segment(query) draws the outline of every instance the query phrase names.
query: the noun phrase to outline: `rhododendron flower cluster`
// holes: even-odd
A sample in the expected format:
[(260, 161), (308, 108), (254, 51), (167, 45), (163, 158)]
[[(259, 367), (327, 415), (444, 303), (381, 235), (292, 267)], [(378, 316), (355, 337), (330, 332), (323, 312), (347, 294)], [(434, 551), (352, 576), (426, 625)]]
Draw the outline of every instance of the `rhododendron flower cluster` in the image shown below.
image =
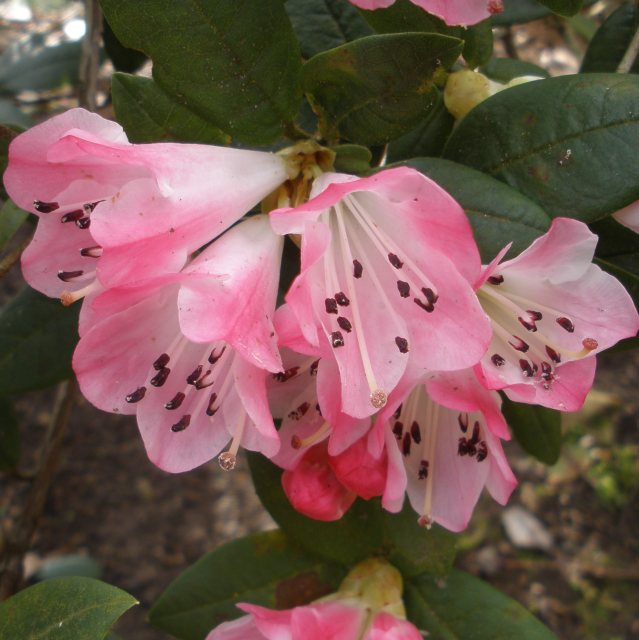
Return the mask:
[(401, 596), (403, 588), (401, 574), (390, 565), (380, 560), (370, 559), (354, 567), (343, 581), (337, 592), (308, 605), (281, 611), (277, 611), (245, 603), (238, 604), (238, 608), (249, 614), (234, 621), (222, 624), (210, 632), (205, 640), (277, 640), (285, 638), (291, 640), (421, 640), (423, 636), (417, 628), (407, 620)]
[[(454, 532), (465, 528), (483, 487), (503, 505), (516, 485), (501, 445), (510, 434), (502, 413), (500, 391), (513, 400), (572, 412), (582, 405), (594, 377), (596, 353), (637, 332), (639, 317), (623, 285), (592, 263), (597, 238), (582, 222), (560, 218), (521, 255), (504, 261), (507, 247), (483, 267), (466, 213), (446, 191), (413, 168), (390, 168), (362, 178), (330, 171), (331, 153), (307, 142), (278, 154), (190, 144), (129, 144), (120, 126), (76, 108), (20, 135), (11, 145), (4, 185), (15, 202), (40, 217), (35, 237), (23, 257), (24, 276), (33, 287), (68, 304), (84, 298), (73, 365), (85, 397), (104, 410), (135, 415), (150, 459), (167, 472), (184, 472), (217, 456), (224, 469), (232, 469), (240, 446), (263, 453), (283, 468), (283, 487), (295, 509), (320, 520), (340, 519), (356, 498), (380, 498), (385, 510), (400, 511), (406, 495), (424, 527), (436, 522)], [(315, 620), (319, 635), (326, 624), (368, 630), (356, 637), (375, 638), (400, 624), (335, 601), (274, 614), (246, 604), (249, 616), (217, 637), (280, 637), (277, 625), (294, 628), (298, 620)], [(300, 245), (300, 269), (276, 311), (283, 241), (288, 234)]]

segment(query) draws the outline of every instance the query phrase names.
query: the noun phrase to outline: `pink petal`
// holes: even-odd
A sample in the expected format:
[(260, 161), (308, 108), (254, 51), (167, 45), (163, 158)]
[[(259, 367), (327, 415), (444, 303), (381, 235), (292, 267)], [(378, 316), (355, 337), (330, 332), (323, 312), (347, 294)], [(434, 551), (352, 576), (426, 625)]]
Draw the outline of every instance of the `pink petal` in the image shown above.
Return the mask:
[(386, 482), (386, 474), (387, 462), (385, 454), (376, 459), (368, 452), (365, 440), (361, 438), (346, 450), (338, 455), (329, 457), (328, 461), (340, 483), (355, 493), (360, 497), (367, 500), (373, 497), (383, 495)]
[(374, 617), (372, 625), (369, 630), (364, 636), (364, 640), (423, 640), (423, 636), (413, 624), (407, 621), (385, 612), (380, 612)]
[(611, 215), (621, 224), (629, 228), (636, 233), (639, 233), (639, 200), (638, 200)]
[(250, 615), (246, 615), (236, 620), (220, 624), (207, 635), (205, 640), (265, 640), (266, 637), (259, 631), (255, 623), (254, 617)]

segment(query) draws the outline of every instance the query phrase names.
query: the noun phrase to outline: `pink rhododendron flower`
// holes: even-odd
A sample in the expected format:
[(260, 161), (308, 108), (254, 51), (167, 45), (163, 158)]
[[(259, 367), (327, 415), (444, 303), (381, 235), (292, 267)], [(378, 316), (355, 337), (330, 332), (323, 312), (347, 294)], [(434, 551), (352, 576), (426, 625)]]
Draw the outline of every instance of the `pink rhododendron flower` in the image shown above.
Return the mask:
[(537, 404), (570, 412), (580, 408), (592, 384), (596, 365), (594, 354), (613, 345), (620, 340), (635, 335), (639, 327), (639, 317), (629, 294), (615, 278), (592, 263), (597, 238), (581, 221), (559, 218), (553, 221), (550, 230), (514, 259), (499, 264), (501, 255), (486, 268), (480, 281), (478, 296), (493, 325), (493, 339), (478, 368), (481, 381), (490, 389), (503, 389), (512, 400)]
[(160, 274), (179, 271), (192, 253), (220, 234), (286, 179), (287, 169), (284, 158), (269, 153), (203, 145), (166, 143), (148, 144), (129, 144), (121, 126), (82, 109), (72, 109), (19, 135), (10, 145), (8, 167), (4, 175), (4, 183), (11, 198), (19, 206), (38, 215), (40, 219), (34, 239), (23, 255), (23, 271), (28, 282), (41, 292), (70, 302), (96, 288), (96, 279), (106, 287), (117, 286)]
[(501, 412), (499, 395), (482, 387), (472, 370), (430, 374), (425, 383), (412, 387), (401, 385), (377, 420), (371, 443), (373, 452), (379, 447), (381, 437), (388, 456), (388, 474), (382, 504), (388, 511), (400, 511), (406, 493), (422, 524), (429, 527), (433, 521), (452, 531), (461, 531), (467, 526), (482, 489), (486, 488), (497, 502), (505, 504), (517, 483), (505, 457), (499, 438), (509, 436), (506, 424)]
[[(271, 222), (276, 232), (302, 234), (301, 271), (285, 297), (309, 350), (321, 356), (317, 381), (331, 391), (318, 391), (318, 396), (340, 398), (342, 412), (361, 419), (381, 408), (404, 372), (410, 359), (420, 363), (422, 369), (454, 370), (474, 365), (481, 357), (490, 341), (490, 325), (471, 288), (479, 273), (479, 256), (468, 221), (461, 207), (436, 184), (418, 172), (408, 168), (394, 168), (363, 179), (340, 174), (325, 174), (316, 179), (310, 201), (293, 209), (283, 208), (270, 213)], [(322, 370), (331, 361), (336, 361), (340, 376), (324, 376)]]
[(612, 214), (616, 221), (629, 228), (636, 233), (639, 233), (639, 200), (638, 200)]
[[(410, 0), (413, 4), (440, 18), (450, 25), (471, 25), (481, 21), (495, 14), (503, 11), (503, 0)], [(372, 10), (389, 7), (394, 4), (395, 0), (349, 0), (355, 5), (363, 9)]]
[(345, 578), (337, 592), (311, 604), (281, 611), (275, 611), (259, 606), (242, 603), (236, 605), (248, 615), (231, 622), (223, 623), (210, 632), (205, 640), (422, 640), (423, 636), (416, 627), (406, 620), (404, 607), (401, 599), (402, 585), (401, 576), (397, 570), (381, 560), (371, 559), (358, 564)]
[(180, 273), (149, 280), (132, 287), (111, 289), (94, 298), (91, 316), (74, 355), (73, 364), (82, 392), (96, 406), (107, 411), (135, 414), (150, 459), (161, 468), (173, 472), (186, 471), (213, 458), (232, 440), (230, 451), (220, 456), (220, 463), (231, 468), (239, 445), (273, 456), (279, 446), (266, 395), (266, 369), (272, 372), (282, 370), (272, 323), (277, 287), (282, 239), (272, 233), (266, 216), (258, 216), (244, 222), (230, 230), (205, 250)]

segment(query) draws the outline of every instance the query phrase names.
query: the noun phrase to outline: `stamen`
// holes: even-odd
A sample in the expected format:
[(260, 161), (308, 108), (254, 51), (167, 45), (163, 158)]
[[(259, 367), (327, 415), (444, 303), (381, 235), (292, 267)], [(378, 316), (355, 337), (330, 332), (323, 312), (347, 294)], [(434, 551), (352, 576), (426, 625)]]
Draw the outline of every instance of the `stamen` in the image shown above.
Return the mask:
[(198, 380), (200, 377), (203, 369), (203, 365), (198, 365), (196, 368), (186, 379), (187, 384), (194, 385), (195, 385)]
[(206, 412), (207, 415), (212, 417), (217, 411), (217, 408), (212, 407), (217, 400), (217, 396), (218, 397), (216, 393), (212, 393), (210, 397)]
[(167, 410), (172, 410), (176, 409), (180, 407), (185, 398), (185, 394), (182, 392), (178, 392), (171, 400), (164, 405)]
[(133, 392), (125, 397), (126, 403), (137, 403), (145, 397), (146, 392), (147, 388), (143, 386), (138, 388)]
[(228, 451), (221, 453), (218, 458), (218, 462), (221, 468), (226, 471), (230, 471), (235, 468), (237, 459), (237, 453), (240, 445), (244, 430), (248, 417), (246, 413), (244, 413), (240, 423), (233, 437)]
[(354, 259), (353, 260), (353, 274), (354, 278), (358, 279), (362, 277), (363, 272), (363, 268), (361, 264), (358, 260)]
[(388, 253), (388, 259), (390, 263), (393, 267), (397, 269), (401, 269), (404, 263), (402, 262), (396, 254), (392, 253)]
[(493, 354), (491, 357), (491, 361), (495, 366), (500, 367), (504, 365), (506, 361), (505, 360), (501, 355), (497, 354)]
[(62, 223), (75, 222), (80, 219), (84, 217), (85, 213), (82, 209), (78, 210), (75, 210), (67, 213), (61, 216), (60, 221)]
[(549, 346), (546, 345), (545, 348), (548, 355), (551, 359), (552, 361), (556, 363), (560, 363), (561, 362), (561, 358), (559, 354), (553, 349)]
[(326, 298), (325, 301), (325, 307), (326, 313), (331, 314), (336, 314), (338, 313), (337, 302), (334, 298)]
[(570, 319), (569, 319), (565, 317), (558, 317), (557, 319), (556, 317), (556, 322), (565, 330), (570, 333), (573, 333), (575, 329), (573, 324)]
[(504, 282), (504, 279), (503, 275), (497, 275), (495, 276), (489, 276), (487, 280), (490, 284), (494, 285), (498, 285)]
[(337, 318), (337, 322), (340, 327), (341, 328), (348, 333), (352, 332), (352, 327), (351, 323), (346, 317), (340, 316)]
[(272, 374), (273, 379), (279, 382), (286, 382), (297, 374), (299, 370), (299, 366), (295, 366), (285, 370), (285, 371)]
[(380, 389), (376, 389), (371, 393), (370, 398), (371, 403), (374, 408), (379, 409), (383, 408), (386, 404), (388, 399), (387, 395), (384, 391)]
[(431, 303), (424, 303), (421, 299), (417, 298), (414, 298), (414, 302), (421, 308), (425, 310), (426, 312), (431, 313), (434, 311), (434, 305)]
[(418, 526), (425, 528), (429, 531), (432, 527), (433, 521), (430, 516), (426, 515), (423, 515), (418, 518)]
[(88, 295), (100, 288), (100, 286), (97, 280), (93, 280), (90, 284), (83, 288), (73, 292), (67, 291), (62, 292), (60, 296), (60, 301), (64, 306), (68, 306), (72, 304), (76, 301), (83, 298)]
[(60, 207), (59, 203), (55, 202), (45, 202), (38, 200), (33, 200), (33, 206), (38, 212), (43, 213), (50, 213), (56, 210)]
[(421, 433), (419, 425), (417, 421), (413, 421), (411, 425), (411, 429), (410, 430), (411, 436), (415, 444), (419, 444), (421, 441)]
[(307, 413), (310, 406), (309, 402), (306, 401), (301, 404), (295, 409), (289, 412), (287, 417), (292, 420), (296, 421), (300, 419)]
[(97, 245), (91, 247), (81, 248), (79, 253), (84, 257), (88, 257), (97, 258), (101, 257), (103, 250), (101, 246)]
[(522, 326), (528, 330), (528, 331), (535, 332), (538, 330), (534, 321), (528, 321), (522, 318), (523, 317), (517, 317), (518, 321), (522, 324)]
[(158, 371), (166, 367), (170, 360), (170, 356), (168, 354), (164, 353), (157, 358), (153, 364), (153, 368)]
[(440, 297), (430, 288), (425, 288), (425, 287), (421, 289), (421, 290), (430, 305), (434, 305)]
[(207, 370), (204, 375), (199, 378), (195, 383), (196, 390), (200, 390), (211, 386), (214, 384), (214, 380), (207, 380), (208, 376), (211, 374), (211, 370)]
[(514, 348), (514, 349), (523, 353), (527, 352), (529, 349), (529, 345), (516, 335), (513, 336), (514, 341), (508, 341), (508, 344)]
[(395, 342), (401, 354), (402, 353), (407, 353), (409, 350), (408, 343), (407, 339), (398, 336), (398, 337), (395, 338)]
[(331, 333), (331, 343), (333, 347), (334, 348), (338, 348), (344, 346), (344, 339), (342, 333), (338, 331), (336, 331)]
[(92, 220), (88, 217), (83, 217), (76, 220), (75, 221), (76, 226), (81, 229), (85, 229), (89, 228), (91, 221)]
[(219, 455), (218, 460), (219, 466), (225, 471), (231, 471), (235, 468), (237, 459), (235, 455), (229, 452), (224, 452)]
[(397, 282), (397, 286), (399, 293), (402, 298), (406, 298), (410, 296), (410, 287), (409, 283), (402, 281), (398, 280)]
[(191, 417), (189, 414), (185, 414), (178, 422), (171, 426), (171, 431), (175, 433), (181, 432), (185, 430), (190, 424)]
[(342, 292), (339, 292), (335, 294), (335, 300), (339, 306), (349, 306), (350, 302), (350, 301), (346, 295)]
[(400, 418), (403, 406), (403, 404), (400, 404), (396, 410), (393, 415), (393, 417), (397, 420)]
[(296, 435), (293, 435), (291, 439), (291, 446), (297, 450), (304, 447), (309, 447), (323, 440), (331, 431), (331, 427), (328, 422), (324, 422), (314, 433), (303, 439)]
[(428, 478), (429, 470), (429, 462), (426, 460), (421, 460), (420, 463), (418, 473), (418, 479), (423, 480), (427, 479)]
[(469, 417), (467, 413), (461, 414), (461, 412), (458, 416), (458, 421), (460, 428), (463, 433), (466, 433), (469, 425)]
[(84, 270), (66, 271), (59, 270), (57, 273), (57, 277), (64, 282), (68, 282), (74, 280), (78, 278), (84, 274)]
[(525, 377), (532, 377), (534, 374), (533, 370), (529, 361), (525, 359), (520, 359), (519, 361), (519, 365)]
[(159, 387), (163, 386), (167, 379), (172, 369), (165, 367), (160, 369), (156, 375), (152, 378), (150, 382), (152, 386)]
[(393, 433), (397, 439), (397, 440), (401, 440), (401, 439), (403, 435), (403, 423), (397, 420), (396, 420), (392, 428)]
[(481, 462), (486, 459), (486, 458), (488, 454), (487, 446), (485, 442), (486, 441), (481, 441), (478, 447), (476, 457), (477, 462)]
[(403, 437), (402, 444), (402, 452), (404, 456), (408, 456), (410, 455), (411, 443), (411, 434), (408, 432), (406, 432)]
[(310, 366), (309, 371), (310, 376), (313, 377), (317, 375), (317, 372), (319, 363), (319, 359), (313, 362)]
[(208, 362), (213, 365), (217, 363), (224, 353), (226, 349), (226, 345), (224, 345), (218, 355), (216, 355), (216, 348), (214, 348), (208, 358)]

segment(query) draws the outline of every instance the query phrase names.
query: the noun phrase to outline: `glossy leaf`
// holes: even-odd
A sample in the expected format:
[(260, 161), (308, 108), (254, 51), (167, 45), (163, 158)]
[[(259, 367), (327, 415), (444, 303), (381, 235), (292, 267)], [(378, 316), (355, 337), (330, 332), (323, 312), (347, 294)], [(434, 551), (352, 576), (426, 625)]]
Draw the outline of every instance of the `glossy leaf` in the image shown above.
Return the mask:
[(112, 92), (114, 108), (118, 121), (124, 128), (131, 142), (154, 142), (176, 140), (174, 141), (218, 144), (227, 144), (231, 141), (229, 136), (166, 94), (152, 79), (121, 73), (115, 73), (112, 78)]
[[(573, 217), (588, 223), (603, 217), (639, 199), (639, 163), (636, 158), (636, 150), (639, 146), (639, 77), (634, 75), (604, 74), (583, 74), (529, 82), (498, 93), (474, 108), (459, 124), (451, 136), (444, 151), (444, 157), (470, 166), (504, 181), (543, 207), (549, 215)], [(611, 145), (615, 150), (614, 160), (610, 156)]]
[(539, 406), (517, 403), (511, 401), (504, 397), (504, 401), (502, 405), (502, 411), (515, 437), (524, 450), (546, 464), (552, 465), (558, 460), (561, 447), (561, 412)]
[(281, 487), (281, 470), (260, 454), (249, 454), (249, 463), (257, 493), (262, 503), (286, 534), (305, 548), (329, 560), (350, 566), (370, 556), (377, 555), (385, 556), (405, 575), (416, 575), (425, 571), (441, 575), (448, 571), (455, 555), (455, 536), (436, 525), (429, 531), (417, 525), (417, 515), (407, 503), (400, 514), (392, 514), (383, 510), (378, 500), (356, 500), (352, 507), (340, 520), (333, 522), (320, 522), (301, 515), (290, 504)]
[(407, 608), (408, 619), (421, 630), (427, 632), (429, 640), (512, 640), (516, 638), (524, 640), (557, 640), (554, 634), (520, 604), (500, 592), (485, 582), (469, 574), (453, 570), (445, 581), (426, 574), (405, 584), (404, 600)]
[(532, 63), (517, 59), (509, 58), (493, 58), (480, 68), (480, 71), (490, 78), (501, 83), (507, 83), (514, 78), (528, 75), (532, 76), (549, 77), (548, 71)]
[(18, 465), (20, 458), (20, 436), (19, 425), (13, 407), (13, 403), (7, 398), (0, 396), (0, 471), (6, 471), (14, 468)]
[[(615, 72), (625, 53), (635, 33), (639, 27), (639, 5), (635, 2), (625, 2), (612, 13), (596, 32), (589, 45), (583, 60), (580, 72)], [(635, 60), (631, 69), (632, 73), (639, 73), (639, 57)]]
[(13, 300), (6, 305), (0, 314), (0, 393), (8, 394), (46, 387), (71, 376), (71, 356), (78, 339), (77, 328), (79, 305), (65, 307), (57, 300), (48, 298), (28, 287), (24, 287)]
[(28, 217), (28, 213), (17, 207), (12, 201), (7, 200), (0, 209), (0, 250), (3, 250)]
[(216, 127), (246, 143), (267, 143), (279, 138), (298, 110), (300, 97), (299, 80), (301, 65), (299, 48), (281, 0), (237, 0), (233, 2), (218, 2), (214, 0), (136, 0), (102, 0), (101, 4), (106, 17), (118, 38), (125, 46), (142, 51), (152, 58), (154, 79), (169, 96), (186, 106)]
[(463, 56), (469, 68), (473, 69), (487, 62), (491, 58), (493, 51), (493, 39), (492, 24), (489, 18), (469, 27), (459, 36), (464, 39)]
[(105, 637), (113, 623), (126, 611), (137, 603), (133, 597), (120, 589), (94, 579), (81, 577), (68, 577), (48, 580), (25, 589), (0, 604), (0, 638), (20, 640), (99, 640)]
[(418, 124), (416, 128), (393, 141), (389, 144), (387, 158), (388, 162), (391, 163), (421, 156), (439, 156), (455, 123), (455, 119), (446, 109), (441, 92), (437, 91), (436, 101), (424, 119)]
[(285, 7), (299, 41), (302, 55), (306, 58), (310, 58), (318, 53), (338, 46), (361, 37), (367, 36), (373, 33), (371, 28), (353, 5), (346, 0), (286, 0)]
[(452, 65), (461, 51), (461, 42), (456, 39), (435, 34), (411, 34), (370, 36), (320, 54), (308, 61), (304, 68), (303, 85), (319, 118), (324, 135), (330, 140), (340, 135), (353, 142), (367, 145), (387, 142), (412, 129), (435, 104), (437, 95), (433, 88), (433, 76), (438, 69)]
[(544, 17), (550, 13), (550, 9), (543, 5), (537, 0), (503, 0), (504, 11), (492, 16), (492, 21), (495, 26), (503, 26), (524, 23)]
[(487, 175), (459, 164), (437, 158), (415, 158), (404, 163), (417, 169), (438, 183), (458, 201), (467, 213), (484, 263), (491, 261), (503, 247), (512, 242), (510, 256), (515, 256), (529, 246), (532, 241), (547, 231), (551, 222), (549, 216), (535, 203), (514, 189)]
[(147, 57), (144, 53), (125, 47), (117, 38), (107, 21), (103, 18), (103, 41), (106, 52), (116, 71), (120, 71), (132, 73), (140, 69), (146, 61)]
[(0, 57), (0, 92), (12, 94), (27, 90), (42, 91), (56, 88), (66, 83), (73, 85), (77, 84), (82, 42), (63, 42), (53, 46), (45, 46), (45, 39), (43, 34), (34, 34), (25, 40), (20, 41), (9, 48)]
[(202, 640), (211, 629), (221, 623), (243, 614), (234, 606), (238, 602), (248, 602), (274, 608), (288, 608), (309, 602), (336, 590), (347, 569), (334, 564), (329, 564), (303, 551), (277, 530), (257, 534), (228, 543), (203, 557), (187, 569), (170, 585), (153, 606), (149, 616), (152, 624), (182, 640)]
[(559, 15), (567, 17), (574, 15), (581, 9), (584, 3), (584, 0), (540, 0), (541, 3)]

